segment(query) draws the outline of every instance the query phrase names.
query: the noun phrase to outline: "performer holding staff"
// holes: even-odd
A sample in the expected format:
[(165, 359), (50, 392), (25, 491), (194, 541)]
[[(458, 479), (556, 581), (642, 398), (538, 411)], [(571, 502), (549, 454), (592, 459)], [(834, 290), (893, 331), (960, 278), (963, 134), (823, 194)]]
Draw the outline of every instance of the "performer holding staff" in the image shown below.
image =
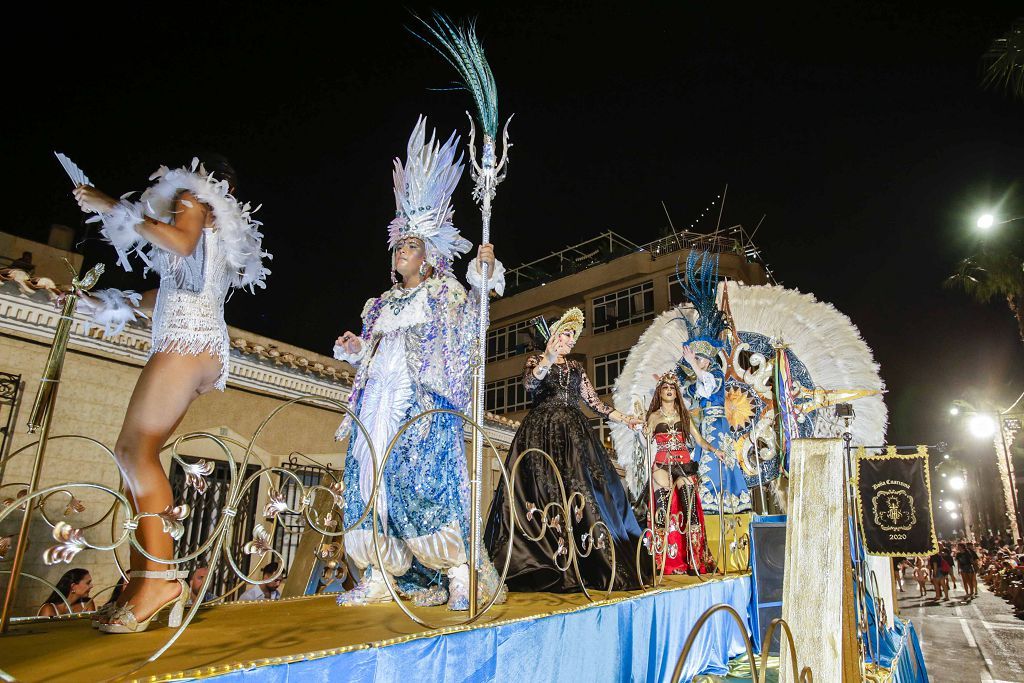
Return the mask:
[(703, 573), (707, 571), (706, 561), (707, 547), (703, 508), (698, 491), (700, 483), (699, 466), (692, 456), (691, 442), (723, 458), (723, 453), (706, 442), (700, 434), (683, 402), (678, 378), (673, 371), (660, 377), (647, 413), (646, 431), (652, 438), (656, 450), (651, 463), (650, 489), (653, 500), (652, 512), (649, 516), (649, 525), (657, 540), (656, 566), (663, 567), (664, 574)]
[[(581, 363), (567, 357), (583, 329), (584, 317), (579, 308), (571, 308), (551, 328), (545, 353), (528, 358), (524, 372), (524, 384), (534, 401), (532, 410), (524, 419), (511, 444), (505, 467), (510, 471), (520, 454), (537, 447), (555, 460), (568, 496), (577, 491), (585, 497), (581, 519), (574, 520), (574, 528), (587, 530), (600, 520), (610, 529), (612, 539), (595, 539), (595, 549), (588, 557), (578, 557), (580, 573), (587, 586), (605, 588), (612, 576), (610, 543), (615, 543), (615, 590), (632, 590), (641, 587), (634, 560), (641, 532), (621, 482), (603, 446), (579, 406), (581, 400), (601, 416), (635, 428), (644, 424), (642, 419), (625, 415), (601, 402)], [(566, 544), (563, 527), (553, 529), (536, 543), (519, 534), (514, 543), (507, 581), (510, 590), (565, 592), (581, 590), (574, 572), (560, 570), (555, 559), (559, 552), (559, 543)], [(520, 466), (515, 483), (515, 512), (522, 525), (532, 524), (526, 516), (531, 506), (542, 510), (546, 503), (560, 500), (559, 488), (549, 462), (538, 453), (529, 453)], [(508, 527), (507, 497), (503, 486), (499, 486), (492, 501), (484, 540), (492, 557), (503, 557), (514, 531)]]
[[(406, 165), (395, 159), (394, 188), (397, 212), (389, 227), (393, 287), (380, 296), (367, 301), (362, 313), (362, 335), (346, 332), (338, 338), (334, 356), (358, 368), (349, 402), (369, 433), (373, 451), (361, 429), (352, 429), (352, 417), (346, 416), (336, 438), (350, 437), (344, 471), (345, 520), (352, 525), (371, 502), (375, 471), (402, 424), (431, 409), (470, 411), (470, 369), (475, 337), (477, 311), (482, 299), (480, 263), (486, 263), (491, 273), (489, 284), (500, 296), (504, 289), (504, 267), (495, 260), (492, 245), (482, 244), (466, 275), (473, 289), (468, 293), (451, 273), (452, 260), (472, 247), (455, 229), (450, 199), (464, 168), (456, 157), (458, 141), (454, 133), (444, 144), (427, 135), (426, 119), (420, 118), (410, 138)], [(378, 566), (370, 518), (345, 536), (346, 553), (364, 574), (356, 588), (338, 597), (339, 605), (355, 605), (392, 600), (383, 573), (396, 578), (399, 588), (413, 597), (414, 605), (425, 606), (444, 604), (456, 611), (469, 609), (468, 581), (469, 493), (463, 419), (450, 413), (435, 413), (413, 423), (399, 438), (380, 478), (376, 502), (383, 566)], [(485, 600), (501, 589), (492, 564), (482, 562), (480, 580)]]
[[(113, 333), (135, 318), (140, 309), (153, 314), (152, 352), (135, 385), (114, 451), (135, 510), (156, 515), (174, 507), (170, 483), (158, 453), (198, 396), (213, 389), (224, 390), (228, 373), (229, 340), (222, 307), (230, 287), (263, 287), (266, 274), (259, 223), (251, 218), (248, 205), (240, 205), (232, 195), (237, 184), (235, 172), (224, 159), (216, 159), (172, 171), (162, 166), (152, 178), (157, 179), (137, 204), (115, 199), (91, 186), (81, 185), (73, 192), (83, 211), (97, 213), (104, 226), (100, 232), (117, 249), (120, 264), (130, 271), (128, 256), (133, 252), (160, 275), (160, 288), (141, 295), (107, 289), (85, 298), (83, 308), (92, 311), (95, 320)], [(130, 581), (115, 603), (96, 617), (103, 632), (114, 633), (144, 632), (158, 612), (173, 605), (168, 625), (177, 626), (189, 595), (186, 572), (175, 571), (167, 561), (173, 557), (173, 538), (162, 530), (162, 520), (156, 516), (140, 519), (136, 538), (151, 558), (131, 548)]]

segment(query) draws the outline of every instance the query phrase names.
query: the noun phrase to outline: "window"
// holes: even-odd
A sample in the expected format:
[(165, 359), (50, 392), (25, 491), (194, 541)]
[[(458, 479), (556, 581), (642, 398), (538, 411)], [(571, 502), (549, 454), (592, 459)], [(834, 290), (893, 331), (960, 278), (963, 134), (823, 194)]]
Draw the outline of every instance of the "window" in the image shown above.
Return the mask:
[(487, 330), (487, 361), (491, 362), (501, 360), (534, 350), (535, 346), (529, 319), (506, 326)]
[(522, 376), (517, 376), (489, 382), (485, 386), (485, 410), (497, 414), (508, 412), (513, 412), (526, 409), (529, 403)]
[(624, 366), (629, 353), (628, 351), (621, 351), (601, 356), (595, 357), (594, 364), (594, 387), (598, 394), (603, 394), (611, 392), (614, 386), (615, 381), (619, 375)]
[(593, 325), (592, 329), (595, 334), (608, 331), (652, 319), (654, 314), (653, 280), (629, 288), (595, 298), (593, 304)]

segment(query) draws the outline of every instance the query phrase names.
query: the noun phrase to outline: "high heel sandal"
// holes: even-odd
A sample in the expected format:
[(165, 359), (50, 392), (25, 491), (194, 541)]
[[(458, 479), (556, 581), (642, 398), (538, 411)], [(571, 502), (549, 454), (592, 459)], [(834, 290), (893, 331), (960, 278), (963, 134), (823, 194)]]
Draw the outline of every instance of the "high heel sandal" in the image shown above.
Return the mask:
[(110, 600), (102, 606), (102, 607), (95, 611), (91, 617), (91, 628), (97, 629), (103, 620), (109, 619), (113, 614), (117, 607), (116, 600)]
[(161, 605), (146, 619), (140, 622), (134, 613), (132, 605), (116, 606), (109, 618), (109, 622), (98, 624), (99, 630), (106, 633), (137, 633), (145, 631), (153, 620), (166, 608), (170, 606), (171, 610), (168, 619), (168, 627), (177, 628), (181, 624), (185, 606), (190, 594), (188, 585), (185, 580), (188, 576), (188, 572), (182, 571), (168, 570), (164, 571), (130, 571), (130, 578), (146, 578), (170, 580), (177, 580), (181, 589), (179, 595)]

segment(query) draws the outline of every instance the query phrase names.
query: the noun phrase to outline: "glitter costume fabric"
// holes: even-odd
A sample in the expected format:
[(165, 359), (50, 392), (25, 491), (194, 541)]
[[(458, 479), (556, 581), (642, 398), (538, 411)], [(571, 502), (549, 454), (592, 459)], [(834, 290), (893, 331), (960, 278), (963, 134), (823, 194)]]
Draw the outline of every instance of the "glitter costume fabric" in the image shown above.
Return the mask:
[(698, 446), (693, 450), (700, 467), (701, 485), (699, 496), (706, 512), (730, 514), (752, 511), (752, 500), (744, 476), (731, 444), (730, 427), (726, 416), (724, 372), (717, 362), (712, 362), (707, 371), (696, 371), (697, 381), (683, 384), (688, 405), (700, 405), (700, 418), (697, 424), (701, 435), (711, 446), (723, 450), (726, 454), (725, 462), (720, 461), (716, 455)]
[[(628, 501), (623, 485), (606, 452), (579, 406), (581, 400), (600, 415), (607, 416), (613, 409), (601, 401), (580, 364), (572, 360), (553, 366), (542, 381), (532, 375), (541, 357), (533, 356), (527, 362), (524, 382), (534, 399), (534, 405), (514, 437), (506, 462), (509, 472), (520, 453), (537, 447), (552, 456), (564, 483), (566, 497), (577, 491), (585, 498), (581, 519), (572, 519), (576, 547), (583, 549), (582, 537), (597, 522), (603, 522), (610, 530), (612, 538), (600, 527), (594, 532), (605, 548), (595, 547), (588, 557), (578, 557), (580, 573), (588, 589), (606, 589), (612, 574), (610, 544), (615, 546), (615, 590), (634, 590), (640, 587), (635, 561), (641, 530)], [(511, 591), (577, 592), (580, 588), (573, 569), (564, 572), (555, 565), (554, 556), (563, 567), (567, 559), (558, 546), (566, 543), (563, 518), (557, 528), (551, 528), (539, 542), (530, 541), (519, 532), (515, 533), (507, 584)], [(516, 514), (523, 525), (534, 535), (539, 531), (538, 513), (527, 519), (528, 511), (532, 506), (542, 510), (547, 503), (561, 500), (556, 475), (547, 459), (532, 452), (525, 457), (516, 476), (515, 489)], [(499, 486), (490, 509), (484, 540), (492, 558), (504, 558), (511, 534), (508, 525), (508, 503), (503, 486)]]
[(222, 368), (214, 388), (224, 390), (228, 376), (230, 343), (224, 316), (224, 301), (230, 286), (230, 276), (219, 238), (214, 230), (205, 229), (192, 255), (181, 258), (163, 250), (156, 250), (153, 257), (161, 279), (153, 316), (152, 341), (151, 353), (168, 352), (189, 355), (208, 353), (220, 359)]
[[(480, 296), (478, 288), (468, 293), (453, 276), (431, 277), (412, 290), (397, 286), (377, 298), (369, 300), (364, 308), (360, 353), (350, 354), (336, 346), (335, 357), (358, 367), (350, 403), (369, 433), (372, 452), (364, 435), (347, 416), (337, 432), (338, 440), (350, 435), (345, 466), (345, 520), (354, 520), (364, 513), (372, 492), (374, 461), (379, 464), (400, 426), (425, 411), (437, 409), (469, 411), (470, 363)], [(445, 571), (467, 562), (469, 491), (463, 420), (453, 414), (435, 413), (413, 423), (398, 439), (381, 476), (378, 511), (387, 533), (381, 544), (385, 570), (397, 577), (400, 588), (411, 592), (434, 583), (446, 584)], [(360, 569), (377, 563), (368, 519), (360, 527), (346, 535), (346, 550)]]
[[(671, 487), (656, 489), (654, 494), (655, 524), (659, 536), (666, 531), (664, 574), (686, 573), (691, 568), (690, 551), (696, 563), (696, 569), (702, 573), (706, 571), (704, 559), (707, 553), (706, 535), (703, 511), (697, 487), (693, 480), (698, 477), (698, 464), (692, 459), (688, 436), (682, 433), (683, 425), (680, 421), (672, 425), (663, 422), (656, 424), (653, 436), (656, 447), (654, 467), (666, 471)], [(662, 559), (660, 551), (656, 556), (656, 561), (660, 567)], [(681, 479), (688, 480), (679, 488), (676, 482)]]

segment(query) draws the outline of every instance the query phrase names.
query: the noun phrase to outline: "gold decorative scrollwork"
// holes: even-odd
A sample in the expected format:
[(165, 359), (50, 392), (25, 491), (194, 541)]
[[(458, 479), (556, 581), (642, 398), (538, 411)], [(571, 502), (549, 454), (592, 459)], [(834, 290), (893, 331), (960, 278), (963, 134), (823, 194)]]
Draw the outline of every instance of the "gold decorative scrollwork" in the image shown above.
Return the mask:
[[(765, 683), (767, 675), (767, 663), (769, 652), (767, 645), (763, 646), (760, 658), (756, 660), (753, 650), (753, 644), (747, 633), (747, 627), (745, 619), (730, 604), (720, 603), (709, 608), (703, 612), (688, 635), (670, 681), (676, 683), (680, 681), (685, 663), (697, 637), (709, 619), (718, 612), (726, 612), (735, 622), (744, 641), (748, 663), (750, 667), (752, 680), (758, 683)], [(806, 666), (800, 671), (797, 667), (797, 654), (791, 630), (787, 622), (780, 618), (775, 618), (769, 624), (761, 641), (765, 644), (770, 643), (776, 628), (781, 627), (788, 642), (791, 664), (790, 668), (794, 683), (813, 683), (813, 674), (810, 668)]]

